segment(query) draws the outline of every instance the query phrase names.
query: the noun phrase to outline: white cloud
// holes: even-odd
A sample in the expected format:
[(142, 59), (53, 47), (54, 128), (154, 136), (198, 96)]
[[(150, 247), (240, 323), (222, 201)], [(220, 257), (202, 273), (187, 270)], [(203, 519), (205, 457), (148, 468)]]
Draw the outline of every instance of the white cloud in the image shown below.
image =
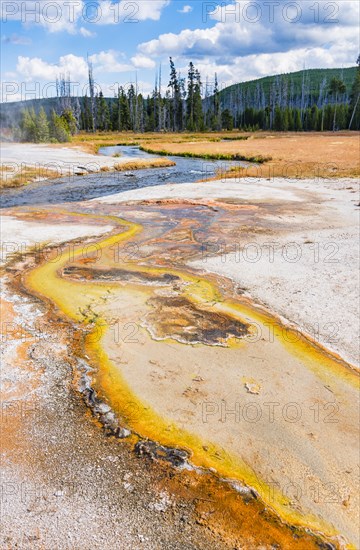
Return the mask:
[[(255, 79), (270, 75), (297, 71), (303, 68), (324, 68), (353, 66), (356, 58), (348, 57), (352, 47), (355, 53), (354, 47), (351, 41), (343, 40), (326, 49), (320, 47), (312, 48), (302, 48), (288, 52), (281, 52), (269, 54), (266, 53), (257, 55), (254, 54), (242, 57), (236, 57), (230, 65), (225, 59), (224, 61), (205, 58), (195, 63), (196, 67), (201, 72), (203, 85), (207, 75), (211, 83), (216, 71), (220, 89), (236, 83)], [(188, 68), (186, 63), (182, 65), (178, 65), (181, 74), (186, 74)]]
[(159, 20), (161, 16), (163, 9), (169, 5), (170, 0), (144, 0), (136, 1), (122, 0), (115, 2), (111, 0), (98, 0), (97, 4), (97, 8), (93, 5), (96, 3), (90, 3), (91, 10), (85, 9), (85, 20), (88, 19), (88, 22), (99, 25), (108, 25), (124, 23), (132, 24), (140, 21), (151, 20)]
[(77, 22), (82, 15), (84, 7), (84, 0), (57, 0), (53, 2), (46, 0), (26, 0), (26, 2), (22, 0), (6, 0), (1, 3), (2, 21), (6, 22), (10, 20), (18, 20), (26, 27), (33, 24), (40, 25), (45, 28), (50, 32), (66, 31), (72, 34), (76, 33), (76, 28)]
[(82, 57), (71, 54), (59, 57), (59, 62), (54, 64), (48, 63), (37, 57), (31, 58), (29, 57), (19, 56), (16, 69), (20, 76), (24, 78), (27, 81), (35, 80), (54, 81), (61, 74), (70, 74), (73, 79), (86, 78), (88, 70), (86, 60)]
[[(72, 54), (67, 54), (59, 58), (57, 62), (50, 63), (39, 57), (19, 56), (16, 67), (16, 73), (6, 77), (11, 85), (6, 96), (3, 100), (8, 101), (15, 101), (13, 87), (21, 91), (22, 99), (32, 97), (51, 97), (56, 95), (56, 80), (62, 75), (70, 78), (72, 95), (81, 95), (88, 94), (88, 67), (86, 58)], [(134, 65), (124, 62), (125, 56), (120, 52), (110, 50), (96, 53), (88, 57), (94, 67), (95, 86), (98, 93), (101, 89), (105, 95), (111, 98), (116, 92), (119, 85), (124, 85), (124, 81), (135, 81)], [(139, 81), (139, 90), (146, 88), (146, 84)]]
[(161, 34), (158, 39), (155, 39), (139, 45), (139, 51), (152, 55), (186, 55), (187, 51), (202, 42), (204, 43), (208, 43), (210, 50), (216, 47), (220, 37), (220, 28), (216, 25), (215, 27), (204, 29), (197, 29), (195, 30), (185, 29), (178, 34), (172, 33)]
[[(163, 10), (170, 4), (170, 0), (142, 0), (137, 3), (137, 12), (132, 16), (140, 21), (148, 19), (158, 21), (160, 18)], [(130, 4), (126, 0), (122, 0), (122, 4)]]
[(178, 13), (186, 14), (189, 13), (193, 11), (193, 7), (192, 7), (189, 5), (184, 5), (182, 9), (178, 10), (177, 9)]
[(89, 37), (95, 37), (96, 35), (96, 33), (90, 31), (84, 27), (81, 27), (79, 30), (80, 34), (84, 37), (86, 38)]
[(154, 68), (156, 65), (154, 61), (150, 58), (146, 56), (141, 54), (137, 54), (131, 58), (131, 60), (135, 67), (139, 68), (150, 69)]
[(321, 46), (325, 48), (330, 44), (345, 37), (353, 41), (355, 48), (359, 42), (359, 34), (355, 20), (353, 26), (349, 25), (346, 29), (340, 24), (333, 25), (330, 30), (327, 26), (297, 24), (290, 27), (286, 25), (275, 28), (270, 25), (266, 26), (259, 23), (255, 25), (248, 24), (240, 25), (234, 22), (220, 22), (211, 27), (204, 29), (184, 29), (179, 34), (171, 33), (162, 34), (156, 39), (140, 44), (138, 48), (140, 52), (155, 56), (175, 55), (193, 58), (206, 56), (223, 58), (229, 56), (229, 63), (232, 58), (252, 54), (273, 53), (306, 47), (316, 47)]
[[(72, 81), (86, 81), (88, 77), (88, 69), (87, 60), (83, 57), (72, 54), (68, 54), (60, 57), (57, 63), (49, 63), (38, 57), (33, 57), (19, 56), (16, 68), (19, 78), (27, 82), (45, 81), (50, 82), (55, 81), (60, 74), (70, 75)], [(102, 51), (88, 57), (93, 64), (95, 76), (100, 76), (104, 73), (115, 73), (130, 71), (133, 69), (132, 65), (120, 62), (118, 58), (122, 56), (117, 52), (110, 50), (106, 52)]]
[(170, 0), (144, 0), (136, 1), (122, 0), (118, 1), (106, 0), (95, 0), (89, 3), (85, 0), (57, 0), (53, 1), (43, 0), (1, 0), (1, 14), (3, 22), (14, 20), (20, 21), (25, 27), (32, 25), (41, 25), (50, 33), (64, 31), (73, 34), (80, 32), (83, 36), (90, 36), (84, 26), (85, 24), (92, 25), (96, 24), (101, 25), (128, 23), (134, 23), (139, 21), (152, 20), (156, 21), (160, 19), (163, 9), (170, 4)]
[[(220, 5), (214, 10), (211, 3), (211, 14), (202, 14), (211, 24), (214, 19), (218, 21), (207, 28), (183, 29), (179, 34), (171, 33), (162, 34), (158, 38), (139, 45), (139, 51), (148, 55), (178, 55), (198, 57), (207, 56), (223, 58), (227, 56), (231, 58), (245, 55), (286, 51), (306, 47), (326, 46), (327, 42), (341, 39), (345, 36), (357, 45), (359, 41), (358, 24), (360, 3), (345, 0), (333, 6), (340, 11), (331, 11), (329, 3), (320, 0), (318, 13), (314, 12), (315, 7), (308, 3), (287, 3), (288, 9), (284, 11), (284, 5), (263, 1), (247, 3), (237, 0), (231, 4)], [(257, 11), (244, 11), (244, 6), (255, 6)], [(290, 11), (294, 4), (300, 11)], [(273, 5), (274, 11), (269, 13), (269, 4)], [(295, 15), (299, 18), (297, 22), (293, 23)]]
[(2, 36), (1, 41), (7, 44), (26, 46), (31, 45), (32, 41), (29, 37), (25, 36), (20, 36), (16, 34), (12, 34), (11, 36)]
[(112, 50), (109, 50), (108, 52), (102, 51), (89, 57), (90, 61), (94, 64), (94, 67), (99, 74), (104, 73), (102, 72), (111, 73), (125, 72), (132, 69), (132, 66), (128, 64), (119, 62), (118, 57), (119, 53)]
[(4, 73), (4, 77), (7, 79), (16, 79), (17, 77), (17, 73), (12, 71), (8, 71)]
[[(293, 3), (302, 8), (300, 13), (290, 10), (283, 13), (283, 4), (272, 3), (274, 10), (273, 16), (269, 15), (269, 2), (260, 0), (256, 3), (237, 0), (228, 5), (222, 4), (215, 9), (211, 4), (212, 13), (208, 14), (208, 28), (183, 29), (180, 33), (167, 33), (138, 46), (139, 53), (157, 58), (164, 59), (171, 55), (184, 75), (188, 61), (192, 59), (205, 79), (206, 74), (211, 75), (216, 71), (227, 84), (275, 73), (301, 70), (304, 63), (310, 68), (324, 67), (353, 66), (359, 50), (359, 37), (357, 24), (359, 17), (359, 4), (351, 1), (345, 0), (333, 6), (339, 11), (331, 10), (328, 2), (319, 1), (319, 13), (311, 9), (311, 2)], [(252, 11), (244, 12), (244, 5), (261, 7), (260, 12)], [(296, 16), (301, 16), (295, 24), (290, 21)], [(256, 23), (250, 21), (257, 15)]]

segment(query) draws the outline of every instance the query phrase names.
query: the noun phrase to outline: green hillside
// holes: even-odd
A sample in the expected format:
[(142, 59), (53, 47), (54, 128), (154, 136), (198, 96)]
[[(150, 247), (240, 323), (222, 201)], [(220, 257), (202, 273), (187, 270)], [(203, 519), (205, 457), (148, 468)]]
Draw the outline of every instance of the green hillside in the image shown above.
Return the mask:
[[(360, 129), (360, 103), (356, 103), (351, 95), (358, 67), (328, 69), (312, 69), (266, 77), (233, 85), (220, 90), (216, 96), (199, 97), (200, 107), (196, 112), (197, 119), (196, 124), (187, 119), (186, 111), (189, 98), (179, 102), (182, 113), (176, 128), (201, 131), (207, 129), (219, 130), (236, 128), (247, 130), (268, 129), (281, 131), (292, 130), (311, 130)], [(34, 109), (33, 118), (37, 117), (41, 108), (45, 109), (45, 114), (49, 118), (53, 109), (60, 115), (66, 111), (74, 117), (77, 129), (81, 130), (150, 131), (173, 130), (172, 121), (173, 100), (170, 95), (160, 96), (156, 90), (147, 99), (139, 93), (136, 100), (134, 85), (126, 89), (120, 87), (118, 97), (104, 98), (101, 92), (92, 101), (85, 97), (70, 97), (66, 96), (1, 104), (1, 128), (15, 128), (19, 127), (24, 109)], [(3, 139), (6, 139), (6, 132), (2, 132)]]
[(310, 69), (303, 71), (275, 75), (240, 83), (224, 88), (220, 93), (221, 96), (225, 96), (241, 88), (245, 91), (255, 92), (257, 86), (262, 86), (265, 93), (269, 94), (272, 86), (280, 80), (287, 82), (290, 88), (292, 82), (294, 86), (294, 94), (301, 94), (303, 78), (305, 82), (308, 80), (310, 85), (309, 92), (313, 94), (317, 93), (325, 77), (328, 85), (333, 77), (340, 78), (345, 84), (349, 92), (355, 78), (357, 68), (355, 66), (350, 68), (318, 69)]
[(348, 100), (356, 74), (357, 67), (350, 68), (320, 69), (312, 69), (266, 77), (229, 86), (220, 91), (220, 100), (223, 108), (230, 108), (231, 110), (241, 102), (243, 108), (263, 108), (274, 103), (283, 104), (287, 106), (300, 107), (301, 101), (310, 106), (316, 102), (320, 108), (326, 102), (329, 94), (329, 86), (332, 79), (337, 78), (342, 80), (346, 87), (346, 92), (340, 101), (344, 103)]

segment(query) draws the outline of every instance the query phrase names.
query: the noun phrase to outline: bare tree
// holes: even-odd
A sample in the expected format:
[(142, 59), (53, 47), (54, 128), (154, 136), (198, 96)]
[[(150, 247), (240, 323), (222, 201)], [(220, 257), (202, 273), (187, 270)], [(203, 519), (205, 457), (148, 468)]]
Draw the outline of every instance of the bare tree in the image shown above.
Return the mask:
[(88, 71), (89, 87), (90, 100), (91, 114), (91, 118), (92, 128), (94, 132), (95, 132), (97, 128), (96, 117), (95, 93), (95, 87), (93, 73), (93, 67), (92, 63), (89, 58), (89, 56), (87, 56)]

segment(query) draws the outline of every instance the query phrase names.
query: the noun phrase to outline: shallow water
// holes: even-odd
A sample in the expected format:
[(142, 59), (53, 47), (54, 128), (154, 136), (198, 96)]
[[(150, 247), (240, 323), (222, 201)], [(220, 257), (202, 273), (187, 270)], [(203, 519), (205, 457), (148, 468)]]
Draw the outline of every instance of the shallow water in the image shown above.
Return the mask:
[[(171, 167), (146, 169), (123, 172), (104, 172), (83, 176), (72, 176), (38, 182), (18, 189), (8, 189), (3, 191), (1, 197), (1, 208), (5, 208), (24, 205), (45, 204), (54, 204), (87, 200), (139, 188), (172, 183), (194, 182), (199, 180), (213, 177), (219, 171), (226, 171), (230, 166), (239, 165), (247, 166), (247, 162), (240, 162), (216, 161), (172, 156), (168, 158), (176, 162), (176, 166)], [(136, 146), (112, 146), (99, 149), (100, 154), (112, 156), (118, 152), (123, 158), (136, 159), (134, 158), (149, 159), (159, 156), (142, 151)]]
[[(147, 218), (144, 224), (142, 206), (122, 207), (124, 220), (110, 214), (113, 206), (94, 204), (91, 213), (48, 209), (49, 216), (69, 216), (94, 222), (115, 223), (118, 229), (96, 240), (97, 252), (88, 258), (81, 243), (74, 249), (70, 263), (66, 254), (56, 262), (48, 260), (26, 274), (24, 282), (28, 290), (48, 299), (67, 317), (88, 329), (82, 353), (96, 370), (93, 387), (132, 432), (171, 448), (185, 449), (196, 466), (215, 470), (222, 479), (234, 480), (253, 488), (285, 521), (333, 536), (338, 528), (353, 537), (353, 523), (343, 507), (338, 513), (326, 500), (318, 502), (311, 493), (302, 493), (300, 504), (291, 500), (281, 484), (286, 466), (286, 478), (293, 482), (310, 470), (312, 486), (341, 485), (344, 468), (355, 473), (358, 457), (352, 436), (357, 416), (354, 406), (357, 389), (357, 376), (348, 366), (312, 341), (295, 332), (288, 339), (289, 328), (284, 332), (280, 321), (233, 293), (229, 282), (207, 278), (185, 269), (186, 259), (200, 245), (191, 232), (185, 241), (184, 227), (188, 221), (181, 207), (172, 205), (146, 205)], [(193, 208), (192, 223), (206, 218), (207, 234), (215, 236), (228, 219), (225, 206), (223, 212)], [(287, 412), (288, 405), (300, 407), (301, 421), (297, 422), (285, 415), (273, 421), (261, 410), (272, 402)], [(326, 417), (323, 423), (313, 419), (314, 403), (323, 403)], [(133, 245), (134, 253), (130, 259), (114, 252), (128, 243)], [(256, 417), (240, 417), (241, 411), (256, 408)], [(325, 420), (336, 410), (342, 411), (334, 422)], [(259, 390), (248, 394), (248, 384), (254, 384)], [(211, 231), (208, 224), (211, 219), (218, 222)], [(247, 215), (240, 209), (236, 221)], [(130, 415), (124, 405), (132, 403)], [(328, 462), (328, 448), (334, 449)], [(175, 252), (180, 246), (182, 259)], [(329, 388), (337, 401), (328, 396)], [(170, 229), (168, 219), (171, 211), (172, 223)], [(118, 325), (121, 336), (114, 334)]]

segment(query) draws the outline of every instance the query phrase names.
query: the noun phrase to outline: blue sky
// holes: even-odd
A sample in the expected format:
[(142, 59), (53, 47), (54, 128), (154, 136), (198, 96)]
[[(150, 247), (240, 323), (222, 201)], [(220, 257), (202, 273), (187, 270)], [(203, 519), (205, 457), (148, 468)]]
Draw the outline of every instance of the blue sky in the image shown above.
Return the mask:
[(161, 62), (164, 90), (168, 79), (168, 59), (171, 55), (184, 76), (191, 59), (200, 70), (204, 81), (207, 76), (211, 82), (216, 71), (221, 86), (280, 72), (288, 72), (308, 68), (353, 66), (359, 52), (359, 3), (353, 0), (342, 0), (337, 2), (301, 0), (296, 1), (232, 0), (225, 1), (133, 0), (1, 0), (2, 22), (2, 99), (7, 101), (54, 94), (54, 82), (59, 74), (70, 74), (74, 90), (82, 91), (87, 80), (87, 54), (92, 61), (96, 81), (103, 89), (106, 95), (112, 95), (118, 84), (126, 85), (137, 78), (140, 90), (146, 95), (153, 86), (155, 72)]

